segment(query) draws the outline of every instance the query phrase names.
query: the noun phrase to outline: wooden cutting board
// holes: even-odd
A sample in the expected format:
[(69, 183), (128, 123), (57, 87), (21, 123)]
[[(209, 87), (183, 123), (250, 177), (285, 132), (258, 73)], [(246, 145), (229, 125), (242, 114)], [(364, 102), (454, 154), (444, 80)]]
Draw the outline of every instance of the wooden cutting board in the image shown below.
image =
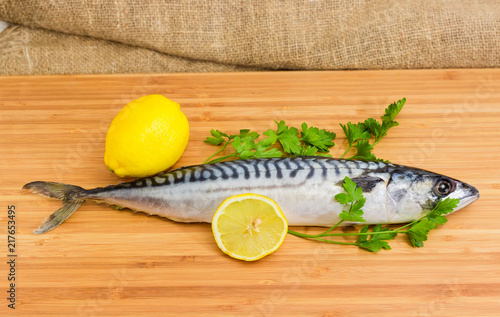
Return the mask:
[[(170, 315), (219, 316), (499, 316), (500, 303), (500, 70), (430, 70), (244, 73), (88, 76), (0, 77), (1, 240), (0, 286), (2, 291), (0, 316), (165, 316)], [(183, 224), (87, 202), (62, 226), (44, 235), (33, 235), (32, 231), (52, 212), (60, 207), (60, 202), (21, 192), (23, 184), (36, 180), (50, 180), (79, 185), (88, 188), (121, 182), (103, 163), (105, 135), (110, 121), (126, 103), (136, 98), (153, 93), (162, 94), (180, 103), (190, 123), (191, 136), (186, 152), (175, 167), (200, 163), (217, 149), (202, 142), (213, 127), (233, 133), (244, 127), (262, 132), (274, 126), (273, 120), (283, 120), (297, 127), (303, 122), (338, 132), (332, 155), (339, 156), (347, 145), (338, 124), (380, 117), (388, 104), (403, 97), (407, 97), (407, 104), (398, 118), (399, 124), (376, 148), (376, 155), (394, 162), (432, 170), (473, 184), (480, 190), (481, 198), (472, 205), (450, 216), (448, 223), (432, 233), (424, 248), (412, 248), (403, 236), (390, 243), (393, 250), (374, 254), (349, 246), (326, 245), (289, 236), (277, 252), (257, 262), (246, 263), (227, 257), (216, 247), (209, 224)], [(8, 206), (15, 206), (16, 241), (14, 253), (7, 249)], [(15, 253), (16, 309), (8, 309), (9, 263)], [(319, 232), (319, 228), (294, 228), (306, 232)]]

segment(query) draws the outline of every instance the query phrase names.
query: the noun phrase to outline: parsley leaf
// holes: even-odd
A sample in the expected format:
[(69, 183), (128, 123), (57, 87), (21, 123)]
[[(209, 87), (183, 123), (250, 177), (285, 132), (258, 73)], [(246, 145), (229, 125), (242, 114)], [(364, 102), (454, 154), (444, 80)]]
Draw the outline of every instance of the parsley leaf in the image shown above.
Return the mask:
[(407, 99), (403, 98), (403, 99), (397, 101), (388, 106), (385, 110), (385, 114), (381, 117), (382, 123), (372, 118), (369, 118), (364, 121), (364, 123), (367, 128), (375, 138), (373, 145), (377, 144), (381, 139), (387, 135), (388, 130), (394, 127), (399, 125), (399, 123), (395, 121), (396, 116), (402, 109)]
[[(212, 137), (206, 137), (205, 143), (216, 145), (224, 145), (221, 149), (207, 159), (204, 163), (216, 163), (228, 159), (232, 159), (236, 158), (240, 159), (259, 158), (283, 157), (283, 152), (276, 148), (271, 148), (272, 144), (264, 142), (264, 139), (256, 144), (255, 140), (260, 137), (259, 133), (245, 129), (241, 129), (238, 134), (230, 135), (217, 130), (210, 130)], [(209, 161), (212, 157), (222, 152), (230, 144), (234, 150), (232, 153)]]
[[(368, 237), (367, 235), (360, 235), (357, 241), (355, 242), (363, 242), (367, 241)], [(370, 226), (371, 225), (365, 225), (365, 227), (364, 225), (360, 231), (360, 233), (365, 234), (363, 233), (367, 233)]]
[(371, 151), (373, 150), (373, 145), (368, 142), (370, 141), (364, 140), (360, 140), (353, 146), (357, 149), (357, 154), (352, 157), (348, 158), (351, 159), (357, 159), (371, 161), (378, 161), (388, 163), (390, 163), (390, 161), (381, 159), (376, 157)]
[(247, 137), (241, 138), (240, 136), (236, 136), (231, 144), (235, 150), (240, 159), (246, 159), (251, 158), (254, 154), (253, 150), (255, 146), (255, 143), (252, 138), (245, 138)]
[(318, 155), (318, 148), (317, 148), (313, 146), (309, 146), (309, 145), (307, 146), (302, 148), (301, 152), (300, 153), (301, 156), (314, 156)]
[[(244, 137), (250, 133), (250, 129), (240, 129), (240, 132), (238, 136), (243, 137)], [(235, 136), (232, 136), (233, 139), (236, 135), (233, 135)], [(255, 133), (257, 132), (252, 132)]]
[(434, 208), (427, 216), (429, 219), (449, 214), (451, 212), (455, 209), (460, 201), (459, 199), (455, 198), (447, 198), (444, 200), (440, 200)]
[(335, 199), (340, 203), (346, 205), (344, 204), (355, 202), (353, 201), (359, 200), (363, 198), (362, 192), (362, 188), (358, 187), (357, 189), (356, 183), (346, 176), (344, 179), (343, 186), (347, 193), (340, 193), (335, 196)]
[(256, 132), (250, 132), (250, 130), (248, 129), (242, 129), (244, 130), (240, 130), (240, 132), (239, 137), (243, 139), (248, 139), (253, 140), (257, 139), (260, 135)]
[(293, 127), (289, 128), (282, 119), (279, 123), (275, 121), (277, 125), (277, 130), (276, 132), (270, 129), (263, 133), (265, 135), (269, 137), (263, 140), (264, 145), (273, 144), (278, 140), (282, 146), (285, 153), (292, 154), (300, 154), (302, 149), (300, 140), (298, 136), (298, 129)]
[(377, 240), (390, 240), (394, 239), (397, 235), (397, 233), (395, 232), (383, 233), (390, 230), (390, 228), (388, 227), (383, 227), (381, 226), (383, 225), (379, 224), (374, 227), (372, 232), (375, 233), (379, 233), (381, 234), (377, 234), (371, 235), (370, 239), (374, 241)]
[(407, 233), (411, 243), (415, 247), (424, 247), (423, 241), (426, 241), (428, 237), (427, 236), (430, 230), (437, 228), (437, 225), (432, 221), (424, 217), (423, 219), (416, 223), (411, 226)]
[(366, 200), (363, 196), (363, 192), (361, 187), (357, 187), (356, 183), (346, 176), (344, 179), (343, 186), (347, 193), (340, 193), (335, 196), (335, 199), (340, 203), (344, 205), (351, 203), (348, 211), (344, 210), (339, 214), (339, 218), (344, 221), (361, 222), (367, 221), (363, 217), (363, 212), (361, 208), (365, 205)]
[(357, 243), (355, 244), (358, 246), (363, 249), (373, 252), (377, 252), (381, 250), (382, 249), (391, 250), (391, 248), (387, 242), (386, 241), (378, 240), (368, 240), (370, 241), (365, 241)]
[[(366, 140), (371, 138), (371, 133), (368, 131), (366, 126), (362, 123), (354, 124), (348, 121), (347, 125), (340, 124), (345, 134), (348, 141), (348, 146), (346, 150), (341, 157), (342, 159), (347, 153), (358, 141), (362, 140)], [(355, 156), (348, 159), (352, 159), (356, 157), (356, 154)]]
[(384, 121), (394, 121), (395, 118), (399, 113), (404, 105), (406, 101), (406, 97), (400, 100), (391, 104), (385, 109), (385, 114), (380, 118)]
[[(353, 204), (348, 212), (344, 210), (339, 214), (339, 218), (344, 221), (357, 222), (366, 222), (366, 220), (362, 217), (364, 213), (361, 209), (356, 209), (353, 208), (354, 204)], [(360, 205), (363, 206), (365, 202), (364, 198), (363, 201), (358, 203), (358, 208), (359, 208)]]
[(382, 126), (378, 121), (373, 118), (369, 118), (365, 120), (364, 123), (368, 130), (374, 135), (376, 139), (379, 139), (383, 137), (384, 136), (383, 133)]
[(359, 140), (370, 139), (371, 135), (369, 131), (366, 131), (366, 126), (362, 123), (354, 124), (348, 121), (347, 125), (340, 124), (340, 125), (344, 132), (347, 138), (349, 146), (350, 148), (357, 141)]
[(351, 202), (363, 199), (363, 192), (361, 187), (357, 187), (356, 183), (346, 176), (344, 179), (343, 187), (351, 198), (352, 198)]
[(382, 137), (386, 136), (389, 129), (393, 127), (395, 127), (399, 125), (399, 123), (395, 121), (383, 121), (382, 126), (382, 135), (378, 140), (382, 139)]
[(459, 201), (458, 199), (453, 199), (447, 198), (447, 199), (439, 201), (437, 205), (433, 209), (433, 210), (420, 220), (411, 226), (407, 233), (408, 236), (412, 245), (416, 247), (423, 247), (423, 241), (427, 241), (427, 236), (430, 230), (437, 228), (438, 225), (442, 225), (448, 221), (444, 216), (445, 215), (453, 211), (453, 210), (457, 205)]
[(213, 136), (211, 137), (207, 137), (204, 141), (204, 143), (215, 145), (219, 145), (225, 141), (224, 137), (226, 138), (230, 137), (228, 135), (218, 130), (211, 129), (210, 134)]
[(370, 240), (368, 241), (356, 242), (356, 245), (361, 248), (372, 252), (378, 252), (382, 249), (391, 250), (391, 248), (387, 242), (386, 241), (378, 240)]
[(328, 131), (324, 129), (320, 130), (319, 128), (313, 126), (309, 127), (306, 123), (302, 123), (301, 127), (302, 129), (301, 135), (302, 139), (306, 145), (314, 146), (318, 149), (323, 152), (327, 152), (329, 148), (333, 147), (335, 144), (333, 141), (337, 135), (335, 133)]
[[(367, 235), (360, 235), (358, 239), (354, 244), (361, 248), (373, 252), (378, 252), (382, 249), (391, 250), (391, 248), (387, 242), (382, 240), (388, 240), (393, 239), (398, 233), (390, 234), (372, 234), (369, 239)], [(380, 224), (374, 227), (372, 232), (375, 233), (389, 230), (389, 227), (383, 228)], [(365, 225), (359, 232), (363, 234), (368, 233), (369, 225)]]
[(283, 156), (283, 152), (282, 152), (276, 148), (270, 148), (270, 146), (266, 146), (261, 143), (263, 142), (259, 142), (256, 147), (255, 152), (253, 157), (256, 158), (279, 158)]
[(270, 129), (269, 129), (265, 132), (262, 134), (268, 136), (259, 143), (261, 143), (266, 146), (270, 146), (277, 142), (278, 138), (278, 134), (274, 131)]
[[(364, 121), (357, 124), (347, 123), (347, 125), (341, 125), (348, 140), (348, 148), (340, 158), (344, 157), (351, 148), (355, 147), (357, 151), (357, 154), (347, 159), (358, 159), (389, 162), (378, 158), (370, 152), (374, 149), (373, 148), (382, 138), (386, 136), (389, 129), (400, 124), (394, 120), (397, 115), (401, 110), (407, 99), (404, 98), (388, 106), (385, 110), (385, 115), (381, 116), (382, 122), (378, 121), (373, 118), (369, 118)], [(372, 135), (376, 138), (372, 144), (368, 141), (372, 136)]]
[(372, 118), (369, 118), (364, 121), (365, 125), (375, 138), (375, 140), (374, 144), (378, 143), (382, 138), (386, 136), (389, 129), (391, 128), (399, 125), (399, 123), (395, 121), (383, 121), (382, 124), (378, 121)]
[(352, 158), (356, 159), (373, 160), (377, 160), (377, 159), (374, 154), (371, 153), (372, 149), (373, 151), (373, 146), (366, 140), (362, 140), (358, 142), (354, 146), (357, 150), (357, 154)]
[[(391, 230), (389, 227), (383, 227), (379, 224), (374, 227), (372, 231), (372, 235), (370, 235), (369, 239), (367, 235), (361, 235), (355, 243), (359, 247), (366, 250), (373, 252), (378, 252), (382, 249), (391, 250), (389, 243), (383, 240), (392, 240), (397, 236), (397, 232), (393, 232), (383, 233)], [(369, 225), (365, 225), (360, 231), (360, 233), (367, 233), (368, 231)]]

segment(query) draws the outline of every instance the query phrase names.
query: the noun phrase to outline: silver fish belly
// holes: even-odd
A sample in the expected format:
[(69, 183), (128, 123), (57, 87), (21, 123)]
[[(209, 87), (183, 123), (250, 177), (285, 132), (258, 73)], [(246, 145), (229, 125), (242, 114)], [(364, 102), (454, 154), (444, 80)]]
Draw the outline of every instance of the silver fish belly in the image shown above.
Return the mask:
[[(338, 215), (344, 207), (335, 200), (335, 195), (344, 191), (342, 184), (346, 176), (352, 179), (363, 190), (366, 202), (363, 208), (366, 224), (402, 223), (416, 219), (432, 209), (439, 200), (448, 197), (461, 199), (460, 203), (456, 210), (462, 208), (479, 198), (479, 193), (476, 188), (460, 181), (428, 171), (389, 163), (337, 159), (322, 157), (295, 157), (289, 158), (255, 159), (233, 161), (186, 167), (166, 173), (116, 185), (88, 190), (75, 186), (56, 183), (40, 182), (28, 183), (24, 188), (32, 190), (38, 193), (70, 202), (65, 210), (65, 205), (45, 221), (36, 233), (42, 233), (54, 228), (70, 216), (83, 201), (91, 199), (165, 217), (180, 222), (211, 222), (217, 207), (229, 196), (246, 193), (254, 193), (264, 195), (276, 201), (281, 208), (290, 226), (331, 226), (339, 221)], [(71, 202), (79, 205), (72, 207)]]

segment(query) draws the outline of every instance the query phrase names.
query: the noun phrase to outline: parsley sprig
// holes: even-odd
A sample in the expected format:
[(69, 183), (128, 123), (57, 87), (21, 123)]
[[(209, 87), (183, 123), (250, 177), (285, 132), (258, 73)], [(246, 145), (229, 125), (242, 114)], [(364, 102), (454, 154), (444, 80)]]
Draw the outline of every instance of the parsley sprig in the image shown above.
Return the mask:
[[(211, 137), (207, 137), (204, 142), (209, 144), (222, 146), (219, 150), (204, 161), (204, 163), (216, 163), (228, 159), (271, 158), (276, 157), (304, 155), (311, 155), (330, 156), (328, 153), (329, 149), (335, 145), (333, 141), (336, 137), (335, 133), (312, 126), (310, 127), (305, 123), (301, 125), (302, 130), (299, 137), (299, 132), (297, 128), (287, 126), (283, 120), (279, 122), (275, 121), (277, 126), (275, 130), (269, 129), (263, 133), (266, 137), (260, 141), (256, 142), (256, 139), (260, 137), (259, 133), (251, 131), (247, 129), (241, 130), (239, 134), (233, 135), (227, 134), (218, 130), (211, 129)], [(222, 157), (211, 159), (226, 149), (230, 144), (233, 149), (232, 152)]]
[[(386, 136), (388, 131), (393, 127), (400, 125), (395, 119), (396, 117), (402, 109), (406, 101), (406, 97), (389, 105), (385, 110), (385, 114), (381, 118), (381, 122), (373, 118), (369, 118), (362, 122), (356, 124), (349, 122), (345, 125), (341, 124), (340, 125), (346, 136), (349, 145), (341, 157), (342, 159), (352, 148), (356, 148), (356, 154), (348, 159), (359, 159), (373, 161), (385, 161), (378, 158), (372, 153), (373, 147), (377, 144)], [(374, 137), (373, 143), (368, 142)]]
[[(334, 141), (337, 136), (334, 132), (308, 125), (307, 123), (302, 123), (300, 132), (297, 127), (290, 127), (283, 121), (276, 122), (276, 129), (269, 129), (263, 133), (264, 139), (257, 141), (261, 134), (245, 129), (240, 130), (239, 134), (228, 134), (218, 130), (210, 130), (211, 136), (206, 138), (205, 143), (222, 147), (203, 162), (205, 163), (213, 163), (231, 159), (267, 158), (278, 157), (305, 156), (330, 156), (329, 151), (335, 145)], [(380, 142), (391, 128), (400, 125), (395, 119), (407, 100), (404, 98), (393, 103), (387, 107), (380, 121), (373, 118), (368, 118), (364, 122), (340, 124), (348, 143), (347, 148), (341, 157), (342, 158), (352, 149), (356, 149), (356, 154), (345, 159), (357, 159), (373, 161), (385, 161), (372, 154), (374, 146)], [(233, 150), (221, 157), (214, 158), (229, 147)]]
[[(300, 237), (334, 244), (353, 245), (368, 251), (377, 252), (383, 249), (390, 250), (391, 248), (387, 241), (395, 239), (398, 234), (406, 234), (414, 247), (423, 247), (423, 242), (427, 241), (429, 232), (448, 221), (444, 216), (450, 213), (458, 205), (459, 199), (450, 199), (440, 200), (433, 210), (421, 217), (396, 229), (392, 229), (389, 227), (383, 227), (381, 224), (375, 225), (370, 232), (371, 225), (365, 225), (356, 233), (330, 233), (344, 222), (365, 222), (362, 209), (366, 200), (363, 195), (361, 188), (356, 186), (355, 182), (348, 177), (345, 177), (343, 184), (346, 193), (339, 193), (334, 197), (338, 202), (348, 208), (343, 210), (339, 215), (340, 221), (330, 228), (322, 233), (314, 235), (297, 232), (289, 229), (287, 233)], [(339, 236), (356, 236), (359, 238), (354, 242), (346, 242), (327, 239), (329, 237), (337, 237)]]

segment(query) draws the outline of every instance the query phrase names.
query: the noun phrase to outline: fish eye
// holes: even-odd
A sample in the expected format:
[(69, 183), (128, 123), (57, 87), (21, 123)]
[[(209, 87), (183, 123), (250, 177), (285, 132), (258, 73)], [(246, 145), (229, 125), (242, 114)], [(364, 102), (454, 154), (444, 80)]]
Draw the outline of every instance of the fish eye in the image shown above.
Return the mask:
[(434, 191), (437, 195), (442, 196), (449, 195), (447, 194), (451, 193), (454, 189), (453, 183), (450, 180), (444, 179), (440, 179), (436, 184), (434, 188)]

